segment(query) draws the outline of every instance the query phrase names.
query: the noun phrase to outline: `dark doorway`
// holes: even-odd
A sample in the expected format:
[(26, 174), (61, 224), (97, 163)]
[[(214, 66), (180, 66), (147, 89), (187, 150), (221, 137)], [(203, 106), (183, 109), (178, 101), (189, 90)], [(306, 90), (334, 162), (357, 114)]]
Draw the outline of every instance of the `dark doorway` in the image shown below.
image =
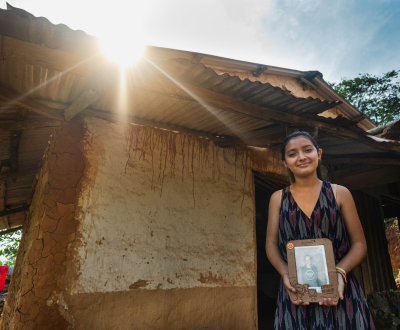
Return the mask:
[(258, 309), (258, 320), (259, 330), (272, 330), (274, 327), (274, 322), (277, 294), (280, 280), (280, 276), (268, 259), (265, 252), (266, 234), (268, 219), (268, 208), (271, 195), (276, 191), (282, 189), (285, 185), (263, 178), (255, 173), (255, 193), (256, 215), (256, 231), (257, 253), (257, 287)]

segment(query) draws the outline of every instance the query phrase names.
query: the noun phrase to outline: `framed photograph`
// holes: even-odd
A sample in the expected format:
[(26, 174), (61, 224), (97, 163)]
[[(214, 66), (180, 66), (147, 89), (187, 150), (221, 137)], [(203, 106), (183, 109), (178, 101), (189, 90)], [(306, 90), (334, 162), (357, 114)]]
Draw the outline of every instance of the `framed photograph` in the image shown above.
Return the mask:
[(299, 240), (287, 242), (287, 254), (289, 273), (289, 277), (291, 285), (296, 288), (296, 292), (289, 292), (293, 300), (301, 300), (305, 302), (319, 302), (326, 298), (330, 298), (336, 302), (338, 299), (338, 286), (336, 268), (332, 245), (330, 239), (314, 239), (310, 240)]

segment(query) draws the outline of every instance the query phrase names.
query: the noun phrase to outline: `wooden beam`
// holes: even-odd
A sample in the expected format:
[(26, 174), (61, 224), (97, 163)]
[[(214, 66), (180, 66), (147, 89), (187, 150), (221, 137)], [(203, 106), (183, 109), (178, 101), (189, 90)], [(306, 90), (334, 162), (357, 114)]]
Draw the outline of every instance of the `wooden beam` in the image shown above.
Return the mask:
[(400, 204), (400, 196), (398, 196), (390, 194), (382, 194), (381, 196), (385, 197), (385, 198), (389, 199), (393, 202), (398, 203)]
[(90, 89), (82, 92), (78, 98), (71, 104), (71, 106), (64, 111), (64, 117), (66, 121), (70, 121), (74, 116), (85, 109), (91, 104), (98, 100), (100, 97), (100, 92), (98, 92)]
[(398, 159), (376, 158), (331, 158), (327, 159), (323, 158), (322, 161), (324, 164), (333, 165), (361, 164), (372, 165), (393, 165), (400, 166), (400, 158)]
[(0, 217), (2, 217), (17, 213), (25, 212), (25, 211), (29, 210), (30, 205), (27, 205), (14, 209), (2, 211), (0, 213)]
[(335, 177), (334, 183), (340, 184), (346, 187), (351, 190), (355, 190), (360, 189), (382, 185), (393, 182), (400, 181), (400, 172), (397, 166), (387, 166), (385, 167), (361, 173), (356, 173), (353, 175), (346, 177), (341, 177), (339, 176)]
[(211, 107), (234, 113), (240, 114), (266, 121), (272, 121), (292, 126), (310, 128), (314, 130), (317, 126), (319, 130), (347, 139), (355, 140), (379, 149), (394, 151), (400, 154), (400, 144), (385, 142), (376, 142), (367, 136), (343, 127), (337, 126), (300, 116), (264, 107), (246, 102), (232, 97), (217, 93), (185, 83), (181, 83), (177, 84), (166, 78), (157, 78), (144, 82), (136, 81), (136, 87), (154, 93), (185, 100), (195, 101), (207, 107)]
[(39, 114), (46, 117), (53, 119), (60, 120), (64, 120), (62, 113), (58, 110), (42, 105), (36, 102), (29, 99), (27, 95), (20, 95), (12, 91), (0, 86), (0, 98), (1, 98), (7, 101), (11, 104), (17, 105), (25, 109)]
[[(160, 123), (157, 123), (136, 118), (133, 116), (128, 116), (110, 112), (106, 111), (94, 110), (88, 108), (80, 112), (80, 115), (100, 118), (108, 121), (115, 122), (131, 122), (129, 123), (140, 125), (169, 130), (173, 131), (177, 131), (191, 135), (200, 136), (209, 139), (217, 144), (220, 142), (228, 141), (234, 145), (236, 145), (235, 141), (239, 142), (242, 140), (228, 136), (219, 135), (219, 138), (213, 135), (208, 133), (196, 131), (173, 125)], [(62, 109), (67, 109), (69, 105), (65, 104), (51, 101), (38, 100), (34, 100), (40, 103), (49, 106), (53, 108)], [(0, 179), (1, 181), (1, 174)]]
[(22, 172), (13, 172), (4, 174), (0, 174), (0, 183), (6, 180), (12, 179), (16, 179), (22, 177), (30, 176), (35, 175), (38, 170), (37, 168), (31, 170)]
[(4, 223), (4, 227), (7, 229), (11, 229), (10, 226), (8, 216), (5, 216), (1, 218), (0, 219), (2, 219), (3, 223)]
[(39, 118), (31, 119), (29, 118), (23, 121), (1, 121), (0, 124), (0, 131), (26, 130), (39, 128), (54, 127), (60, 125), (61, 121), (52, 119), (45, 118), (37, 119)]
[(10, 233), (15, 232), (19, 230), (22, 230), (23, 228), (23, 226), (18, 226), (20, 227), (17, 227), (3, 231), (0, 231), (0, 236), (2, 236)]
[(106, 65), (110, 65), (109, 61), (107, 62), (101, 53), (86, 57), (76, 55), (71, 53), (34, 44), (34, 43), (23, 41), (4, 35), (0, 35), (3, 43), (2, 56), (3, 60), (19, 61), (37, 66), (55, 70), (61, 72), (67, 72), (73, 74), (90, 77), (95, 74), (98, 70)]
[(70, 121), (74, 116), (88, 107), (92, 104), (99, 100), (101, 96), (105, 94), (116, 85), (117, 79), (116, 71), (109, 68), (106, 68), (96, 73), (94, 79), (85, 90), (83, 90), (79, 96), (64, 112), (64, 117), (66, 121)]
[(19, 149), (20, 139), (22, 134), (22, 130), (12, 130), (10, 133), (11, 137), (10, 138), (9, 155), (10, 155), (9, 161), (10, 165), (10, 172), (16, 172), (18, 169), (18, 163)]
[[(152, 122), (136, 118), (132, 116), (121, 115), (116, 113), (87, 109), (81, 112), (80, 115), (100, 118), (108, 121), (115, 122), (129, 122), (133, 124), (141, 125), (146, 126), (174, 131), (196, 136), (202, 137), (210, 140), (216, 143), (224, 141), (225, 137), (222, 136), (217, 137), (213, 135), (208, 133), (190, 130), (183, 127), (172, 125)], [(231, 137), (226, 137), (227, 138), (231, 139)]]
[(330, 173), (332, 180), (341, 179), (358, 174), (375, 170), (383, 168), (383, 166), (381, 165), (373, 165), (359, 164), (355, 164), (353, 165), (348, 167), (335, 170), (331, 170)]

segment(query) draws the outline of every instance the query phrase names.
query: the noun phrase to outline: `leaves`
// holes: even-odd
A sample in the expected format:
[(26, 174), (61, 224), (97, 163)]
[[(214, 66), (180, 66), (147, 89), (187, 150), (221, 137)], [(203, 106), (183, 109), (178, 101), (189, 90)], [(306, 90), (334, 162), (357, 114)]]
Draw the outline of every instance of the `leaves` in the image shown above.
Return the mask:
[(368, 74), (361, 74), (357, 77), (353, 79), (344, 79), (339, 83), (331, 83), (330, 85), (340, 94), (377, 124), (382, 125), (397, 119), (400, 118), (400, 83), (397, 78), (398, 78), (400, 71), (393, 70), (379, 76)]
[(4, 262), (0, 262), (0, 264), (7, 265), (14, 265), (15, 262), (18, 249), (21, 238), (22, 232), (21, 230), (15, 232), (1, 236), (0, 237), (0, 256), (4, 256), (7, 260)]

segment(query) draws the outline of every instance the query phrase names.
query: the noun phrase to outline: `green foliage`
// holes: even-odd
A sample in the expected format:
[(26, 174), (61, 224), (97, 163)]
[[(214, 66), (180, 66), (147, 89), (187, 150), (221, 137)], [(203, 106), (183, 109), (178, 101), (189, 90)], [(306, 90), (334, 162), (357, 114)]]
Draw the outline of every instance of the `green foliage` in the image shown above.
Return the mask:
[(389, 72), (378, 76), (367, 74), (361, 74), (357, 77), (353, 79), (342, 79), (342, 81), (338, 83), (331, 83), (330, 85), (340, 94), (377, 124), (382, 125), (397, 119), (400, 118), (400, 84), (397, 78), (398, 78), (400, 71), (393, 70)]
[(21, 239), (22, 231), (20, 230), (15, 232), (1, 236), (0, 237), (0, 256), (4, 256), (7, 260), (4, 262), (0, 262), (1, 265), (14, 265), (15, 263), (17, 253), (19, 245)]

